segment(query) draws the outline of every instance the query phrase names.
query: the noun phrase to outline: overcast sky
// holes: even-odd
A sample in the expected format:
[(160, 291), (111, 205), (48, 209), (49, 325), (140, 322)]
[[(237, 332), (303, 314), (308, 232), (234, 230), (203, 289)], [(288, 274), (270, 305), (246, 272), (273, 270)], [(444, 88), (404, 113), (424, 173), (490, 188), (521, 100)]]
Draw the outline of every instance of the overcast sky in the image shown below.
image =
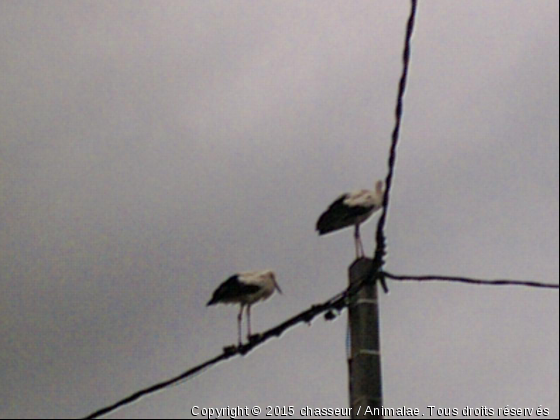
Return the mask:
[[(285, 295), (276, 295), (253, 309), (253, 331), (262, 331), (344, 289), (354, 253), (351, 229), (319, 238), (313, 230), (317, 217), (341, 192), (370, 187), (385, 175), (409, 1), (265, 1), (0, 1), (0, 418), (79, 417), (217, 355), (236, 340), (236, 307), (205, 307), (215, 287), (236, 271), (273, 268)], [(559, 13), (557, 1), (454, 1), (420, 1), (390, 212), (386, 228), (388, 245), (387, 270), (399, 274), (443, 274), (558, 282), (559, 270)], [(559, 416), (559, 296), (556, 290), (450, 284), (389, 282), (391, 293), (380, 298), (384, 406), (435, 407), (544, 407)], [(346, 313), (332, 323), (319, 318), (310, 326), (299, 326), (248, 355), (220, 365), (186, 383), (119, 411), (113, 418), (189, 418), (192, 407), (252, 406), (347, 407)], [(375, 221), (362, 226), (366, 252), (373, 253)]]

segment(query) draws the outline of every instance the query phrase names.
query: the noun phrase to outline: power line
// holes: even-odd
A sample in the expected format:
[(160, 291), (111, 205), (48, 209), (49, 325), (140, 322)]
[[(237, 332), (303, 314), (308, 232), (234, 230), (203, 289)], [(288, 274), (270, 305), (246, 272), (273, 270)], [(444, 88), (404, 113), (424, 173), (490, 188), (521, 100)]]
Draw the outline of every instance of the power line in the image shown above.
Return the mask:
[(130, 405), (144, 397), (180, 383), (214, 365), (229, 358), (234, 356), (237, 353), (229, 353), (224, 350), (222, 354), (199, 365), (194, 367), (183, 373), (173, 378), (161, 382), (140, 390), (121, 400), (111, 405), (100, 409), (85, 417), (85, 419), (94, 419), (115, 411), (125, 406)]
[(386, 242), (384, 234), (384, 229), (390, 196), (390, 192), (396, 159), (396, 150), (399, 138), (400, 128), (403, 111), (403, 100), (406, 87), (410, 57), (412, 33), (413, 34), (415, 18), (417, 6), (417, 0), (411, 0), (411, 8), (406, 27), (405, 43), (402, 56), (403, 64), (402, 74), (400, 78), (395, 111), (395, 125), (392, 134), (392, 138), (388, 162), (388, 171), (385, 183), (385, 190), (383, 200), (383, 209), (377, 225), (376, 238), (376, 248), (374, 256), (375, 266), (380, 267), (383, 265), (383, 258), (386, 252)]
[[(270, 329), (260, 334), (253, 335), (248, 343), (237, 346), (226, 347), (221, 354), (174, 377), (138, 391), (123, 399), (113, 404), (97, 410), (84, 418), (93, 419), (110, 413), (136, 402), (142, 398), (191, 379), (196, 375), (217, 364), (236, 356), (244, 356), (265, 342), (274, 337), (278, 337), (290, 328), (300, 323), (309, 323), (319, 315), (323, 313), (328, 321), (338, 316), (332, 311), (340, 312), (346, 308), (349, 300), (371, 279), (364, 278), (361, 282), (351, 286), (322, 303), (316, 304)], [(503, 280), (485, 280), (462, 277), (429, 275), (424, 276), (404, 275), (398, 275), (378, 270), (377, 275), (397, 281), (443, 281), (490, 285), (517, 285), (542, 288), (553, 288), (558, 289), (560, 285), (529, 281)]]
[(559, 289), (560, 285), (556, 284), (531, 281), (522, 281), (502, 279), (494, 280), (488, 280), (478, 279), (456, 276), (428, 275), (397, 275), (386, 272), (382, 272), (382, 275), (387, 278), (398, 281), (434, 281), (457, 282), (481, 285), (508, 285), (532, 287), (543, 288)]
[(226, 360), (238, 355), (245, 355), (266, 341), (273, 337), (279, 337), (283, 332), (299, 323), (309, 323), (316, 317), (325, 312), (329, 312), (324, 316), (328, 321), (336, 317), (333, 310), (339, 312), (345, 308), (347, 299), (359, 290), (356, 288), (347, 288), (346, 290), (332, 297), (323, 303), (312, 305), (309, 309), (305, 310), (263, 333), (252, 336), (248, 343), (237, 346), (226, 347), (221, 354), (174, 377), (138, 391), (123, 399), (113, 404), (95, 411), (84, 418), (87, 419), (93, 419), (108, 414), (133, 403), (146, 396), (186, 381), (196, 375), (218, 363)]

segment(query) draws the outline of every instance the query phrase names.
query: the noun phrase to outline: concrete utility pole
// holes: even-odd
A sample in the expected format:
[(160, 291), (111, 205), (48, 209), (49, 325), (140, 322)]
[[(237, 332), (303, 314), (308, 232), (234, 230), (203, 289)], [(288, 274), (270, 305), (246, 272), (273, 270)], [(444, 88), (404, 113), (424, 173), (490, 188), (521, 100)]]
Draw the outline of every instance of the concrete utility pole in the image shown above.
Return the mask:
[[(370, 283), (366, 283), (357, 294), (352, 297), (349, 303), (349, 322), (351, 341), (351, 347), (349, 360), (350, 398), (353, 419), (364, 418), (370, 419), (381, 418), (382, 396), (381, 362), (379, 332), (379, 325), (377, 291), (376, 281)], [(371, 274), (373, 267), (373, 260), (363, 257), (355, 261), (349, 268), (349, 278), (350, 286), (355, 285)]]

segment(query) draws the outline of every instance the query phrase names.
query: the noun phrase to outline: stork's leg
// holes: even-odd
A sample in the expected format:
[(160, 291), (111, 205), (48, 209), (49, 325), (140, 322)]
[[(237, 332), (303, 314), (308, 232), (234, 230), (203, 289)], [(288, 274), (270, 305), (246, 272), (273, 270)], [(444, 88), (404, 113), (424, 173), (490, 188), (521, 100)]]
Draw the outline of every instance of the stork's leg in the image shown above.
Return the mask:
[(356, 259), (359, 259), (360, 257), (360, 246), (363, 254), (363, 246), (361, 246), (361, 242), (359, 232), (359, 224), (356, 224), (355, 227), (354, 236), (356, 252)]
[(248, 305), (247, 308), (247, 316), (248, 334), (248, 338), (250, 341), (251, 333), (251, 326), (250, 309), (251, 305)]
[(358, 234), (358, 240), (360, 247), (361, 253), (361, 257), (364, 257), (365, 255), (364, 249), (360, 234), (359, 229), (359, 225), (357, 226)]
[(242, 316), (244, 307), (241, 304), (240, 311), (237, 318), (238, 320), (238, 345), (240, 346), (242, 342)]

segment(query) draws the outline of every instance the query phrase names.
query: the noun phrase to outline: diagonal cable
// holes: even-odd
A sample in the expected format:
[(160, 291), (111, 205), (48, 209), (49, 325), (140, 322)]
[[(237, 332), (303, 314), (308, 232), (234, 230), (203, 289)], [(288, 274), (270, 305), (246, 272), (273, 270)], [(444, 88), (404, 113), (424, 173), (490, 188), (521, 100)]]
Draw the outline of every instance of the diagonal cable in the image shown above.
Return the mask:
[(415, 17), (417, 8), (417, 0), (411, 0), (411, 8), (406, 27), (405, 43), (402, 57), (403, 63), (402, 73), (400, 77), (395, 112), (395, 125), (392, 134), (392, 138), (388, 162), (388, 171), (385, 183), (385, 187), (382, 212), (377, 225), (376, 238), (376, 248), (374, 256), (375, 266), (380, 268), (383, 264), (383, 259), (386, 253), (386, 242), (384, 233), (384, 229), (387, 213), (394, 170), (396, 159), (396, 151), (399, 138), (400, 129), (403, 112), (403, 100), (406, 87), (411, 50), (411, 41), (414, 28)]
[[(234, 346), (226, 347), (221, 354), (174, 377), (138, 391), (123, 399), (115, 403), (102, 408), (83, 418), (88, 419), (93, 419), (108, 414), (126, 406), (133, 404), (144, 397), (150, 395), (186, 381), (194, 376), (219, 363), (229, 359), (235, 356), (243, 356), (273, 337), (278, 337), (284, 332), (290, 328), (300, 323), (309, 323), (316, 317), (325, 312), (335, 310), (340, 311), (344, 309), (348, 297), (358, 292), (358, 288), (351, 288), (339, 293), (322, 303), (314, 305), (261, 334), (254, 335), (249, 342), (240, 346)], [(331, 314), (326, 319), (332, 319), (333, 315)]]

